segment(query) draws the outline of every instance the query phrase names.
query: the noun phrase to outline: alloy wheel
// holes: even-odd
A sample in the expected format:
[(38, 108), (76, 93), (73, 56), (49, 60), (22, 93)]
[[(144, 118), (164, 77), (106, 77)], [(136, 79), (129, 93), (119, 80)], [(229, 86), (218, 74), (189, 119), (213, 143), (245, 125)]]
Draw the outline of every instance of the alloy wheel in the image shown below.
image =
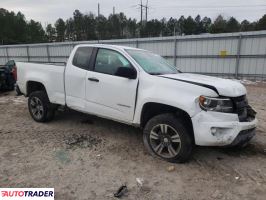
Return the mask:
[(172, 127), (166, 124), (159, 124), (155, 126), (154, 126), (151, 131), (149, 136), (150, 144), (154, 152), (160, 156), (164, 158), (172, 158), (178, 155), (179, 152), (181, 148), (181, 142), (180, 137), (177, 131)]
[(38, 97), (33, 97), (32, 99), (31, 97), (30, 104), (30, 108), (33, 115), (36, 119), (41, 119), (43, 117), (44, 113), (44, 109), (43, 105), (41, 101)]

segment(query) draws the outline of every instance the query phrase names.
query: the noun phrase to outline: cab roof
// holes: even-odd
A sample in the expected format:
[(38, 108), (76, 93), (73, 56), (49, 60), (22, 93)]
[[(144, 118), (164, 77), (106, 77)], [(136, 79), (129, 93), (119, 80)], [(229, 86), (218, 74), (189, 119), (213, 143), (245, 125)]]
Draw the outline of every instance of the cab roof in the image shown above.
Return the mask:
[(134, 50), (132, 49), (137, 50), (144, 50), (142, 49), (131, 47), (118, 45), (102, 44), (81, 44), (76, 46), (79, 46), (77, 47), (82, 46), (97, 47), (102, 47), (102, 48), (104, 47), (113, 49), (117, 49), (124, 50), (130, 49)]

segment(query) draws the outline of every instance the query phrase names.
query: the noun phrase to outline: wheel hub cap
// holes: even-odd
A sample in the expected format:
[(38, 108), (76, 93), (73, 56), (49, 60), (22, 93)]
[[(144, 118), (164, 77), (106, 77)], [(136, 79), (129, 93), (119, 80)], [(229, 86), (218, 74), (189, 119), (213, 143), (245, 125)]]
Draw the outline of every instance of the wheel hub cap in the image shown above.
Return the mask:
[(150, 144), (154, 152), (160, 156), (166, 158), (172, 158), (178, 155), (179, 152), (181, 147), (181, 142), (180, 137), (178, 133), (174, 128), (169, 125), (165, 124), (159, 124), (155, 126), (151, 129), (150, 136)]
[(30, 108), (32, 113), (35, 118), (39, 119), (43, 116), (44, 112), (43, 104), (42, 103), (40, 99), (36, 97), (33, 97), (30, 102)]

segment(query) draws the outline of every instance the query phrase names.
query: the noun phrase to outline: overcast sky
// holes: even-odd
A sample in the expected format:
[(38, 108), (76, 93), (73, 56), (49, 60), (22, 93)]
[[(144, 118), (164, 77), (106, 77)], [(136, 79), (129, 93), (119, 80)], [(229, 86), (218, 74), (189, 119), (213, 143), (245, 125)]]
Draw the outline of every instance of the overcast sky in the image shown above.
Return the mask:
[[(140, 4), (140, 0), (0, 0), (0, 6), (8, 10), (20, 11), (25, 15), (27, 20), (32, 19), (39, 21), (44, 25), (48, 23), (54, 23), (59, 18), (67, 19), (72, 16), (74, 10), (77, 9), (84, 13), (93, 12), (95, 15), (97, 12), (97, 4), (100, 3), (100, 13), (106, 16), (110, 14), (115, 6), (116, 12), (124, 12), (129, 17), (140, 19), (140, 10), (137, 5)], [(266, 14), (266, 0), (251, 0), (247, 1), (241, 0), (167, 0), (149, 0), (149, 4), (150, 8), (148, 14), (148, 19), (155, 18), (160, 19), (164, 17), (168, 18), (173, 17), (178, 18), (182, 15), (188, 16), (191, 15), (194, 17), (198, 14), (202, 16), (208, 16), (214, 19), (219, 14), (221, 14), (227, 18), (233, 16), (240, 20), (247, 19), (251, 21), (257, 20), (264, 14)], [(142, 2), (146, 4), (146, 0)]]

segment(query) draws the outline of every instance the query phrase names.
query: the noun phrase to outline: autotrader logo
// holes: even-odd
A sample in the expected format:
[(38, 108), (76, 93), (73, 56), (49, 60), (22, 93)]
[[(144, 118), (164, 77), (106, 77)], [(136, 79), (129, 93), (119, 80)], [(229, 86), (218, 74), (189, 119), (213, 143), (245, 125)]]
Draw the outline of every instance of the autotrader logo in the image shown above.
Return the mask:
[(34, 200), (36, 199), (41, 200), (54, 200), (54, 188), (0, 188), (0, 200)]

